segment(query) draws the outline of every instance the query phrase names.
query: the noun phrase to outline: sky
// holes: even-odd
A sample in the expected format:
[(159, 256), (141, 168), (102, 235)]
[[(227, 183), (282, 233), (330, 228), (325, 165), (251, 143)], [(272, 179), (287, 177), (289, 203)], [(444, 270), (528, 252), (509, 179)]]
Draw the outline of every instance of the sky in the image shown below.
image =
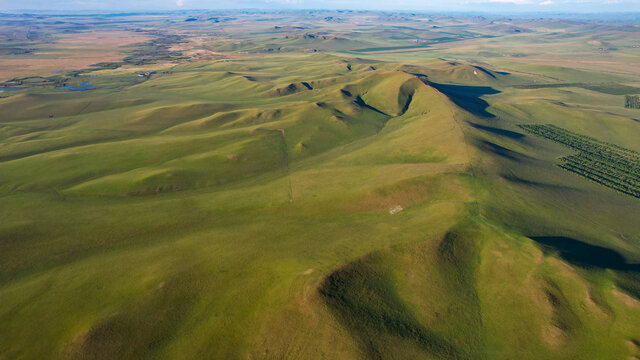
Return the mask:
[(78, 0), (0, 0), (0, 11), (33, 10), (83, 11), (92, 10), (125, 11), (162, 11), (167, 10), (252, 8), (257, 9), (336, 9), (424, 11), (441, 12), (445, 11), (462, 12), (508, 13), (527, 12), (557, 12), (580, 13), (623, 12), (633, 11), (640, 12), (640, 0), (230, 0)]

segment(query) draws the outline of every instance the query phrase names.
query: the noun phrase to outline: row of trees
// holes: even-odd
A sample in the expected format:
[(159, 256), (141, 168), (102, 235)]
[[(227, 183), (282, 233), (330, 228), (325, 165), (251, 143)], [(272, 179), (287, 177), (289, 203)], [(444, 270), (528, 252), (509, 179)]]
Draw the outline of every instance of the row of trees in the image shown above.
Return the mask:
[(564, 163), (558, 166), (564, 169), (574, 172), (600, 184), (614, 189), (621, 192), (640, 198), (640, 176), (638, 172), (628, 172), (613, 164), (607, 163), (582, 156), (580, 154), (563, 158)]
[(569, 131), (553, 125), (519, 125), (526, 131), (535, 135), (546, 138), (571, 148), (578, 154), (562, 158), (563, 163), (559, 167), (585, 177), (595, 182), (626, 194), (640, 198), (640, 156), (638, 152), (615, 145), (600, 141), (596, 139)]
[(625, 107), (628, 108), (640, 109), (640, 96), (636, 95), (626, 95), (625, 98)]
[(587, 167), (576, 166), (575, 164), (567, 163), (565, 164), (557, 165), (564, 169), (582, 176), (592, 181), (615, 190), (635, 197), (640, 199), (640, 188), (636, 186), (635, 187), (631, 185), (617, 181), (619, 179), (612, 178), (604, 174)]

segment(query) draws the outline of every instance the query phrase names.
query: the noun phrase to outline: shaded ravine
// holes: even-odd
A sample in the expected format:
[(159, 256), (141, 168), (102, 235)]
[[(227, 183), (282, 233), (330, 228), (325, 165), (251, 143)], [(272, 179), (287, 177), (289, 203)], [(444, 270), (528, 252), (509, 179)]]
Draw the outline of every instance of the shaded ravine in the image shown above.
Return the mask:
[(399, 347), (398, 342), (406, 341), (441, 359), (464, 359), (468, 358), (442, 336), (423, 326), (395, 291), (391, 274), (384, 267), (379, 265), (375, 255), (370, 255), (362, 259), (350, 263), (329, 275), (320, 286), (319, 292), (340, 323), (349, 330), (368, 359), (384, 359), (389, 357), (394, 345)]
[(631, 271), (635, 272), (640, 271), (640, 264), (630, 264), (620, 253), (608, 248), (589, 244), (572, 238), (560, 236), (530, 236), (530, 238), (540, 245), (543, 251), (547, 253), (555, 252), (564, 260), (574, 265), (585, 268), (591, 268), (608, 269), (620, 271)]
[(555, 253), (563, 260), (573, 265), (586, 270), (610, 270), (614, 272), (616, 285), (630, 295), (640, 300), (640, 264), (636, 263), (629, 263), (620, 253), (608, 248), (589, 244), (579, 240), (567, 237), (559, 236), (530, 236), (528, 237), (537, 243), (546, 254)]
[(489, 118), (495, 118), (495, 115), (488, 112), (485, 110), (489, 107), (489, 103), (481, 98), (483, 95), (492, 95), (500, 93), (500, 91), (487, 86), (471, 86), (443, 84), (427, 81), (428, 84), (447, 96), (451, 101), (461, 108), (477, 116)]
[(401, 296), (396, 287), (397, 276), (404, 276), (403, 268), (397, 269), (392, 259), (421, 255), (412, 248), (394, 248), (381, 252), (374, 252), (347, 264), (327, 276), (318, 288), (321, 297), (339, 322), (346, 328), (356, 341), (367, 359), (387, 359), (419, 353), (440, 359), (482, 359), (484, 346), (481, 334), (482, 320), (479, 297), (476, 290), (475, 272), (479, 261), (479, 245), (477, 237), (477, 227), (470, 225), (461, 225), (453, 228), (442, 240), (435, 255), (438, 277), (447, 284), (443, 299), (447, 304), (449, 320), (466, 324), (465, 329), (452, 334), (443, 329), (435, 330), (422, 323), (412, 309)]

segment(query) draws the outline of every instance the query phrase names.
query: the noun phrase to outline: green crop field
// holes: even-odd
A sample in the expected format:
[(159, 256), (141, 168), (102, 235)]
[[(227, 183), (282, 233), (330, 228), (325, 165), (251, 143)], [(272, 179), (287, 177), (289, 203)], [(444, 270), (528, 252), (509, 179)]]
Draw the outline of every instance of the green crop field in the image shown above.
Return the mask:
[(602, 24), (585, 20), (492, 18), (364, 11), (200, 11), (79, 15), (0, 14), (0, 359), (640, 359), (640, 110), (628, 105), (640, 88), (640, 35), (637, 24)]

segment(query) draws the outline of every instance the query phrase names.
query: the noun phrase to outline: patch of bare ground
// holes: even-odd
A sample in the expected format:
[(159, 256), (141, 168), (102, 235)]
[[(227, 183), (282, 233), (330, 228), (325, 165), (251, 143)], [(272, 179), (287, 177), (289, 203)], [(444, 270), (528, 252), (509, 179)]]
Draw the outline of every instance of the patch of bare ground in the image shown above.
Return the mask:
[(631, 360), (640, 360), (640, 340), (636, 339), (630, 339), (625, 342), (629, 350), (632, 355), (628, 358)]
[(543, 341), (550, 346), (554, 348), (558, 348), (565, 343), (566, 339), (566, 335), (563, 330), (554, 325), (549, 325), (543, 328), (542, 337)]
[(616, 299), (620, 300), (623, 303), (628, 307), (631, 308), (640, 309), (640, 301), (637, 300), (630, 296), (625, 293), (618, 290), (613, 290), (612, 293)]
[[(52, 44), (46, 44), (50, 51), (37, 51), (33, 54), (19, 57), (11, 56), (0, 56), (0, 81), (16, 78), (38, 75), (47, 76), (59, 71), (68, 71), (88, 68), (93, 64), (104, 62), (118, 62), (127, 56), (122, 50), (124, 46), (151, 40), (149, 36), (139, 33), (124, 31), (99, 31), (75, 34), (63, 37), (57, 40)], [(50, 57), (55, 55), (55, 61)]]

